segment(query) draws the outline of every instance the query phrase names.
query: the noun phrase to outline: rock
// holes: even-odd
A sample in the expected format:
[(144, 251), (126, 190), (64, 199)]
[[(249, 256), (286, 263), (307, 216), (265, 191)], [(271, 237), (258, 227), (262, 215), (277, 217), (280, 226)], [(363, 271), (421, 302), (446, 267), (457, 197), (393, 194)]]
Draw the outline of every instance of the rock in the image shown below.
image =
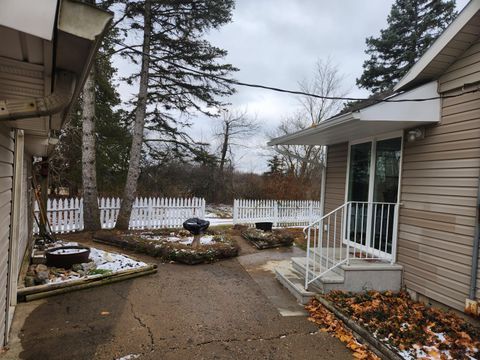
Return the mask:
[(35, 277), (33, 276), (26, 276), (24, 280), (25, 285), (26, 287), (30, 287), (35, 285)]
[(78, 272), (76, 271), (83, 270), (83, 264), (73, 264), (71, 268), (72, 270), (73, 271)]
[(38, 272), (42, 272), (47, 271), (48, 273), (48, 267), (46, 265), (42, 264), (38, 264), (35, 269), (38, 275)]
[(83, 271), (88, 273), (88, 272), (93, 270), (96, 269), (96, 264), (92, 261), (90, 262), (81, 264), (82, 266)]
[(46, 284), (49, 279), (50, 271), (49, 273), (48, 269), (45, 271), (38, 271), (37, 269), (37, 274), (35, 278), (35, 283), (42, 284)]

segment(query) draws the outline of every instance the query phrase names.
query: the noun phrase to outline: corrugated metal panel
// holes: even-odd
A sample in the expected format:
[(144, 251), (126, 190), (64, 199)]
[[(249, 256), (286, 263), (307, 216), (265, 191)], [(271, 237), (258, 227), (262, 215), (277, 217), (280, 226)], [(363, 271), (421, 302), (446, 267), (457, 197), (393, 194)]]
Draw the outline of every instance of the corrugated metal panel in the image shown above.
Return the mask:
[[(405, 267), (404, 280), (407, 287), (435, 300), (462, 311), (469, 288), (471, 258), (475, 220), (478, 179), (480, 172), (480, 94), (476, 93), (443, 100), (442, 108), (442, 123), (427, 129), (425, 139), (412, 143), (405, 144), (401, 197), (402, 205), (399, 221), (398, 262)], [(480, 55), (475, 62), (475, 67), (480, 71)], [(465, 70), (456, 63), (450, 67)], [(462, 56), (460, 64), (467, 64)]]
[(439, 87), (441, 92), (452, 90), (463, 86), (463, 85), (480, 81), (480, 43), (477, 41), (451, 66), (448, 69), (439, 79)]
[(6, 313), (7, 283), (8, 260), (9, 254), (10, 220), (12, 193), (13, 171), (13, 156), (14, 144), (12, 131), (0, 125), (0, 182), (3, 184), (0, 193), (0, 275), (0, 344), (4, 344)]

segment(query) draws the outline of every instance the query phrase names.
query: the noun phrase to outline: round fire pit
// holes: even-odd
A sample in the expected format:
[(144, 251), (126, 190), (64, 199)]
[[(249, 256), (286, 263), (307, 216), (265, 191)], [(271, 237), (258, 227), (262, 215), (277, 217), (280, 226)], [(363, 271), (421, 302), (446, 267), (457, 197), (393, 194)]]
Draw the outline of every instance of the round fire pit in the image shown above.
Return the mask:
[(63, 246), (61, 247), (51, 248), (46, 251), (47, 266), (62, 268), (71, 268), (73, 264), (84, 263), (89, 262), (90, 248), (82, 246)]
[(272, 230), (273, 222), (256, 222), (255, 225), (256, 229), (261, 230), (268, 232), (271, 232)]

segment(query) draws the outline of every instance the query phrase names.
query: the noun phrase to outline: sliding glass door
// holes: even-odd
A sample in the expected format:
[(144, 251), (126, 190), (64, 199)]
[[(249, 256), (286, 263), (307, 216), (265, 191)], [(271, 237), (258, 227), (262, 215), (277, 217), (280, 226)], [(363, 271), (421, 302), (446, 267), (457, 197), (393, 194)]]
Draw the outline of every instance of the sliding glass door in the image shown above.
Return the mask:
[(350, 216), (349, 232), (348, 237), (350, 241), (361, 245), (366, 252), (379, 252), (391, 254), (394, 231), (396, 203), (398, 202), (398, 196), (402, 143), (402, 137), (398, 137), (359, 143), (350, 146), (350, 152), (348, 178), (348, 201), (352, 202)]
[(374, 226), (372, 232), (373, 241), (372, 248), (391, 254), (395, 215), (395, 205), (398, 201), (398, 191), (400, 170), (401, 148), (401, 138), (395, 138), (378, 141), (376, 144), (375, 171), (373, 193), (373, 198)]
[(372, 142), (367, 142), (350, 146), (350, 163), (349, 172), (348, 195), (348, 201), (355, 202), (351, 210), (350, 219), (350, 240), (365, 245), (367, 240), (368, 206), (364, 206), (369, 200), (370, 167), (372, 150)]

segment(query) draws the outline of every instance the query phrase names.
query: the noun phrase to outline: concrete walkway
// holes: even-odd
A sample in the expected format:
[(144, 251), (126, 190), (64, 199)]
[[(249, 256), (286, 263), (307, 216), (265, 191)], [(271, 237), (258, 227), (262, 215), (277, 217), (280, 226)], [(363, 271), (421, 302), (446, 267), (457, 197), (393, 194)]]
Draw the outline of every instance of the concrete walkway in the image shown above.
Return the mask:
[[(9, 350), (0, 358), (10, 359), (175, 359), (351, 359), (352, 355), (339, 341), (322, 332), (306, 319), (303, 308), (298, 305), (290, 294), (277, 283), (271, 270), (272, 266), (286, 260), (300, 250), (294, 248), (259, 252), (242, 240), (242, 254), (239, 258), (205, 265), (190, 266), (158, 263), (159, 273), (106, 286), (89, 289), (18, 305), (14, 321)], [(152, 258), (135, 255), (145, 261), (152, 262)]]

